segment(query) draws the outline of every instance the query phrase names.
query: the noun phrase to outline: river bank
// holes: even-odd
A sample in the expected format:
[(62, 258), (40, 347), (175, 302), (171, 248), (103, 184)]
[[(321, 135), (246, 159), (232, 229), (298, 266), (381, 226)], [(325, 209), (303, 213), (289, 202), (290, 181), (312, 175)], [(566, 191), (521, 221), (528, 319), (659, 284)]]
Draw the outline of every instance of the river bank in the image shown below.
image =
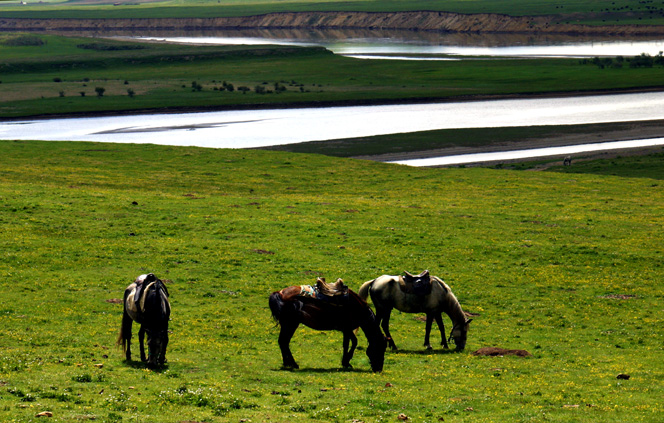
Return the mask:
[(84, 19), (62, 18), (0, 18), (0, 31), (44, 31), (51, 32), (74, 31), (99, 31), (132, 30), (139, 31), (162, 30), (209, 30), (232, 29), (345, 29), (402, 30), (432, 32), (469, 33), (556, 34), (620, 36), (641, 36), (664, 35), (664, 26), (654, 25), (587, 25), (574, 23), (574, 17), (570, 15), (570, 21), (561, 19), (561, 15), (551, 16), (512, 16), (488, 13), (476, 14), (466, 14), (426, 11), (412, 12), (318, 12), (272, 13), (255, 16), (201, 18), (126, 18)]
[[(634, 122), (625, 123), (620, 129), (613, 129), (607, 124), (605, 129), (599, 129), (593, 132), (587, 132), (558, 134), (544, 138), (528, 138), (517, 141), (506, 142), (475, 147), (467, 147), (461, 146), (419, 151), (361, 156), (356, 156), (352, 158), (367, 160), (386, 162), (402, 161), (462, 155), (523, 150), (554, 147), (561, 147), (592, 143), (605, 143), (615, 141), (623, 141), (664, 137), (664, 120), (658, 121)], [(573, 156), (573, 161), (651, 154), (664, 151), (661, 146), (603, 151), (586, 152)], [(495, 162), (485, 162), (474, 164), (468, 164), (465, 166), (492, 166), (497, 164), (516, 163), (537, 160), (532, 158), (526, 159), (502, 160)], [(558, 157), (557, 161), (537, 166), (535, 170), (542, 169), (561, 164), (565, 157)]]

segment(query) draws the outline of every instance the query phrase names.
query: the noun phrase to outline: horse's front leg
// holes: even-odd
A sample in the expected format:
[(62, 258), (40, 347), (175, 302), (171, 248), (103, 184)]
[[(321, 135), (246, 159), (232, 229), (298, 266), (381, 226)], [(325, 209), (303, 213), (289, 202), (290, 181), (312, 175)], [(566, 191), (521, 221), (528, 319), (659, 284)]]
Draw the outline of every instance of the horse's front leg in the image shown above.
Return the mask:
[(445, 333), (444, 325), (442, 317), (442, 313), (438, 313), (435, 317), (435, 320), (439, 329), (441, 336), (441, 345), (446, 349), (450, 348), (449, 347), (447, 341), (447, 339)]
[(426, 316), (425, 334), (424, 343), (424, 347), (429, 350), (432, 349), (432, 348), (430, 344), (430, 334), (434, 317), (435, 316), (431, 313), (427, 313)]
[(140, 357), (142, 362), (147, 362), (144, 345), (144, 339), (146, 331), (143, 325), (142, 324), (138, 334), (139, 336)]
[[(343, 331), (343, 347), (342, 366), (345, 368), (352, 368), (350, 362), (353, 357), (357, 344), (357, 338), (354, 333), (354, 331)], [(350, 348), (348, 347), (350, 343)]]
[(392, 350), (396, 350), (398, 349), (393, 340), (389, 331), (389, 323), (391, 312), (391, 308), (387, 309), (380, 309), (379, 310), (377, 306), (376, 311), (377, 319), (382, 329), (388, 343)]
[(167, 362), (166, 357), (166, 352), (169, 340), (169, 338), (168, 331), (167, 330), (162, 340), (161, 351), (158, 362), (159, 365), (163, 365)]
[(298, 326), (297, 323), (289, 325), (281, 323), (281, 327), (280, 334), (278, 339), (278, 343), (282, 354), (283, 364), (284, 368), (289, 368), (298, 369), (299, 367), (297, 363), (296, 363), (289, 347), (290, 340), (291, 340)]

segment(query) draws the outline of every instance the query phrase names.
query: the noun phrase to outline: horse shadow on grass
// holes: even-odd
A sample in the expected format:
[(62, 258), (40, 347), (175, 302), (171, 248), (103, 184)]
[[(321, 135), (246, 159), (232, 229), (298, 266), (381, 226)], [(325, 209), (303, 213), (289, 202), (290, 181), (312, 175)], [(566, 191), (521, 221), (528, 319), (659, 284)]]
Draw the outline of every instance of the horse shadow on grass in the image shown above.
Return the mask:
[(155, 373), (162, 373), (170, 369), (168, 364), (157, 366), (149, 366), (148, 364), (141, 361), (136, 361), (132, 360), (130, 361), (124, 360), (123, 363), (128, 366), (134, 369), (146, 369), (150, 370)]
[(287, 371), (297, 373), (327, 374), (336, 373), (373, 373), (372, 369), (356, 368), (345, 368), (341, 367), (323, 368), (301, 368), (297, 369), (286, 367), (280, 366), (272, 371)]
[(461, 352), (454, 349), (399, 349), (395, 351), (387, 351), (391, 354), (404, 355), (438, 355), (457, 354)]

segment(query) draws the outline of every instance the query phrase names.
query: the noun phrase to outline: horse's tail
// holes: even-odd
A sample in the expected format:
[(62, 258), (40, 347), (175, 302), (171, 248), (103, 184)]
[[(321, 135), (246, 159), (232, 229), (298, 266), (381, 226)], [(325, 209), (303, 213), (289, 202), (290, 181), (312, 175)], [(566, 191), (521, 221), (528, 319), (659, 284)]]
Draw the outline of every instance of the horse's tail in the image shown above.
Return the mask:
[(269, 306), (273, 317), (278, 325), (282, 316), (285, 303), (282, 298), (280, 292), (273, 292), (269, 298)]
[(123, 304), (123, 316), (118, 338), (116, 342), (117, 345), (122, 347), (123, 353), (126, 353), (127, 347), (127, 340), (131, 337), (131, 333), (132, 319), (128, 314), (126, 310), (126, 301), (130, 291), (126, 290), (124, 295)]
[(273, 292), (269, 298), (269, 306), (273, 317), (278, 326), (285, 319), (290, 319), (297, 318), (298, 313), (302, 311), (303, 304), (301, 301), (293, 300), (284, 300), (280, 292)]
[(358, 290), (358, 294), (365, 302), (369, 296), (369, 291), (376, 279), (374, 279), (364, 283)]

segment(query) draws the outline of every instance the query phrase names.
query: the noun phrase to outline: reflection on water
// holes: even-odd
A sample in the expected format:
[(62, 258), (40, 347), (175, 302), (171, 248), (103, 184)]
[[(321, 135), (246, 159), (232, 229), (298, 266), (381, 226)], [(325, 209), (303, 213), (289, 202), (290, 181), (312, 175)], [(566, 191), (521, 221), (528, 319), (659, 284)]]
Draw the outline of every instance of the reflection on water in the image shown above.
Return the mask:
[(130, 143), (153, 143), (165, 145), (195, 146), (218, 148), (248, 148), (304, 142), (412, 132), (440, 129), (579, 124), (664, 119), (664, 92), (654, 93), (536, 99), (509, 100), (403, 105), (236, 111), (65, 119), (32, 120), (10, 123), (0, 122), (0, 139), (19, 140), (61, 140)]
[(531, 57), (546, 56), (566, 57), (621, 56), (634, 56), (646, 53), (654, 56), (664, 49), (664, 39), (590, 37), (574, 37), (567, 35), (477, 34), (447, 34), (406, 31), (330, 30), (305, 31), (301, 30), (231, 30), (217, 33), (206, 32), (195, 35), (143, 35), (148, 39), (159, 39), (171, 42), (210, 44), (258, 44), (313, 45), (322, 46), (338, 54), (347, 55), (434, 54), (469, 56), (505, 56), (512, 57), (527, 56)]
[(563, 157), (568, 155), (600, 151), (648, 147), (664, 145), (664, 138), (622, 141), (566, 146), (497, 152), (457, 155), (419, 159), (396, 161), (392, 161), (391, 163), (420, 167), (443, 166), (506, 161), (513, 160), (530, 159), (542, 157), (559, 156)]
[(67, 32), (68, 35), (133, 37), (179, 42), (217, 44), (279, 44), (308, 46), (312, 45), (323, 46), (338, 54), (436, 54), (508, 56), (634, 56), (643, 53), (655, 55), (664, 50), (664, 38), (638, 37), (575, 36), (558, 34), (501, 34), (445, 33), (418, 31), (351, 29), (230, 29), (224, 30), (146, 30), (141, 32), (116, 30), (100, 32), (88, 31)]

